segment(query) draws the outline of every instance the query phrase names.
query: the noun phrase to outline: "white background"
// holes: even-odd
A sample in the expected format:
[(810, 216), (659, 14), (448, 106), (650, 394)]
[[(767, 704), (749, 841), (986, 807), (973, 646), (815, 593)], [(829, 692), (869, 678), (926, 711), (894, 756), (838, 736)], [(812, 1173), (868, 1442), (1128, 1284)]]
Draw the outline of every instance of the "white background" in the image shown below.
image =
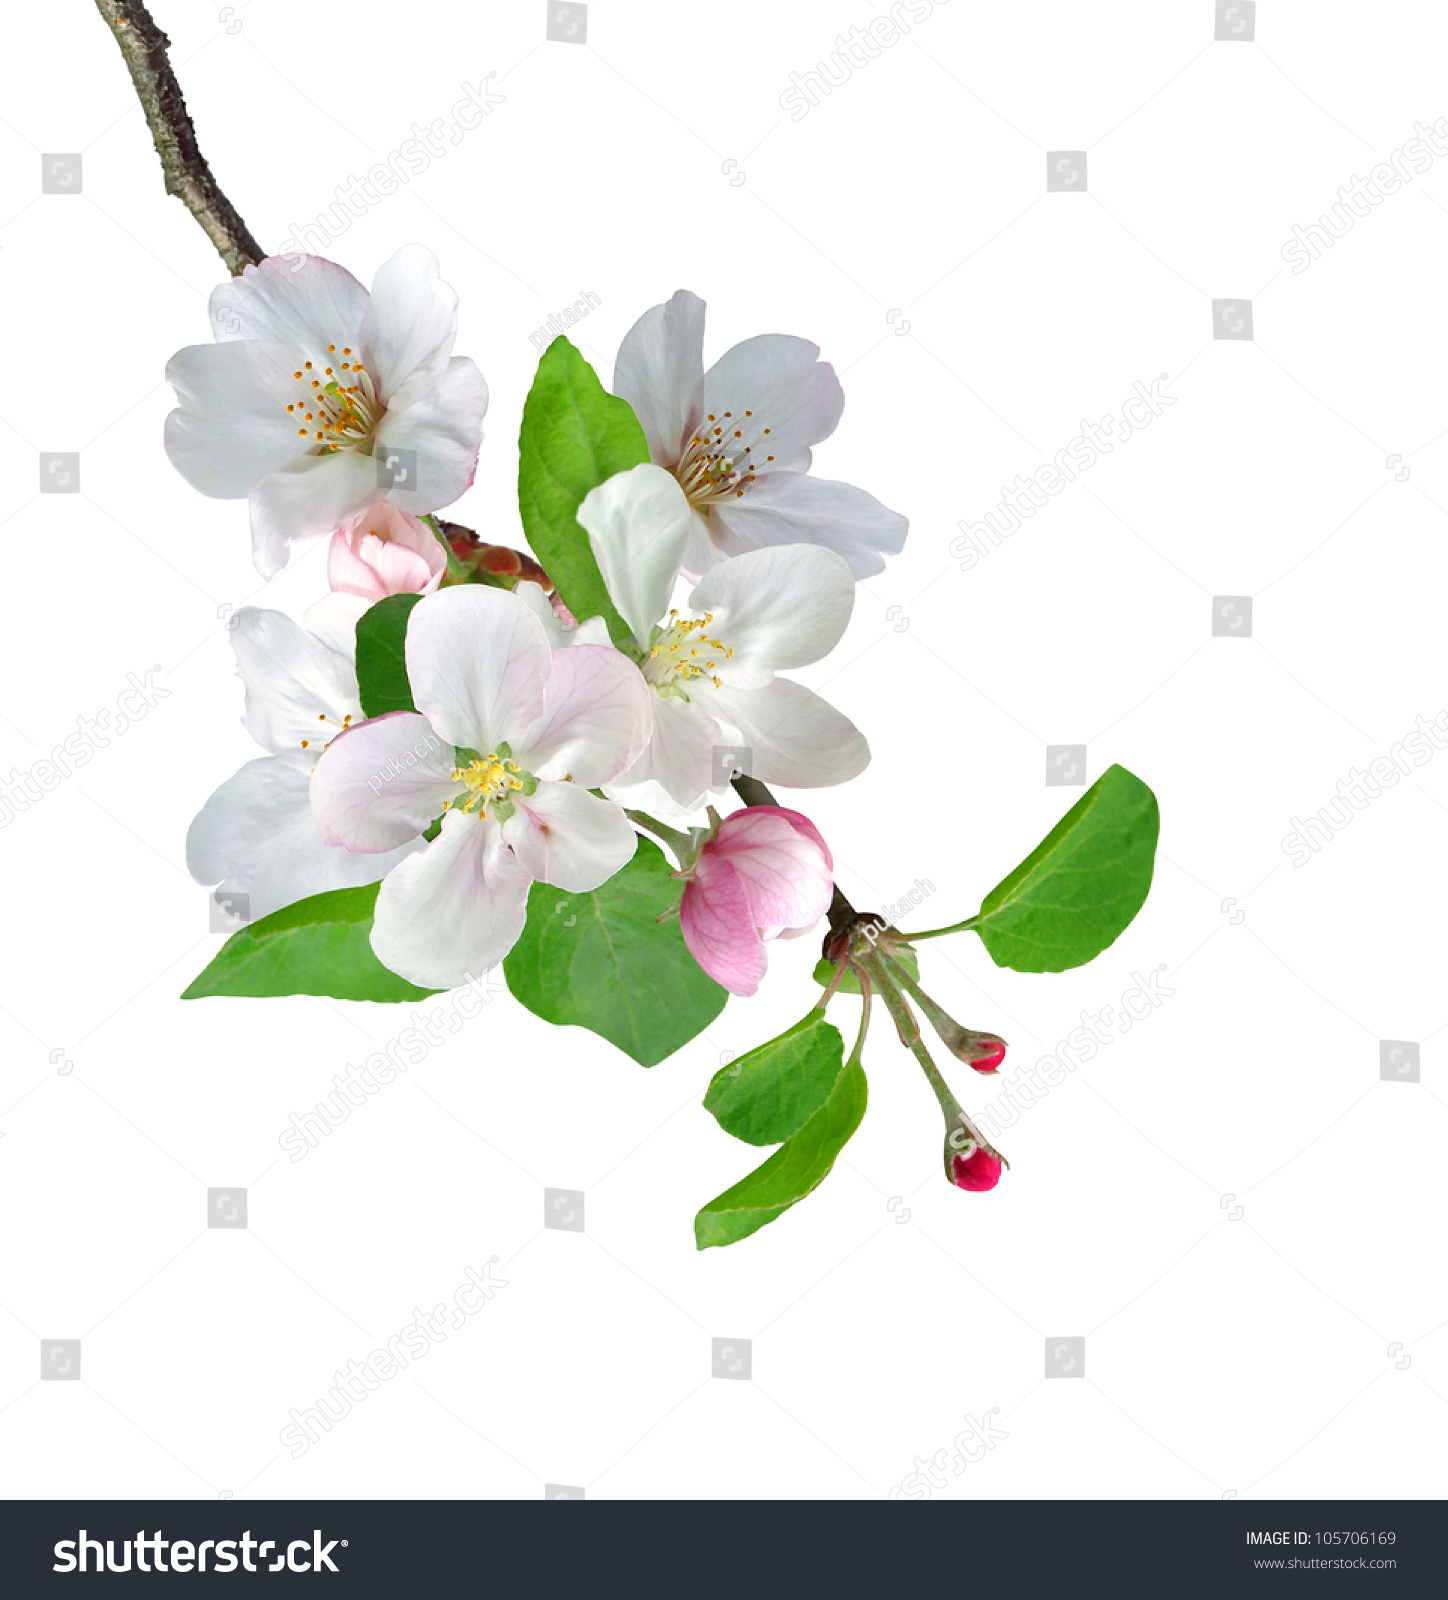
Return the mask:
[[(965, 917), (1080, 793), (1043, 785), (1047, 743), (1087, 743), (1090, 779), (1120, 760), (1155, 788), (1164, 818), (1156, 884), (1135, 926), (1090, 967), (1062, 977), (1003, 973), (970, 936), (927, 947), (926, 985), (966, 1022), (1005, 1034), (1016, 1073), (1162, 963), (1172, 997), (1001, 1135), (1013, 1167), (993, 1194), (963, 1195), (942, 1181), (933, 1097), (883, 1027), (869, 1045), (870, 1112), (829, 1180), (784, 1220), (729, 1251), (694, 1252), (692, 1213), (755, 1163), (698, 1105), (713, 1071), (802, 1012), (815, 941), (776, 948), (766, 989), (648, 1073), (582, 1030), (552, 1031), (504, 996), (295, 1164), (278, 1135), (407, 1018), (376, 1005), (176, 999), (221, 943), (182, 856), (189, 817), (252, 748), (221, 617), (247, 601), (300, 612), (325, 586), (316, 548), (264, 592), (251, 565), (244, 505), (200, 499), (162, 455), (166, 358), (208, 335), (205, 296), (225, 271), (161, 176), (118, 51), (89, 5), (73, 0), (13, 20), (0, 80), (0, 294), (5, 316), (0, 475), (5, 601), (0, 767), (26, 769), (155, 664), (167, 699), (2, 833), (7, 928), (0, 1040), (0, 1492), (15, 1496), (539, 1496), (548, 1482), (604, 1497), (881, 1497), (991, 1406), (1003, 1441), (934, 1496), (1441, 1496), (1448, 1399), (1443, 940), (1448, 753), (1376, 801), (1298, 869), (1280, 841), (1349, 774), (1448, 703), (1441, 628), (1448, 462), (1442, 368), (1448, 157), (1379, 206), (1299, 275), (1280, 255), (1292, 229), (1447, 108), (1441, 7), (1262, 0), (1253, 42), (1214, 42), (1212, 2), (939, 6), (796, 122), (779, 96), (879, 6), (740, 0), (725, 10), (603, 0), (588, 7), (586, 44), (544, 41), (545, 2), (398, 6), (160, 0), (156, 9), (216, 174), (268, 249), (490, 72), (502, 105), (329, 247), (363, 281), (402, 242), (425, 241), (463, 297), (460, 341), (493, 389), (478, 482), (452, 514), (494, 541), (516, 542), (516, 425), (537, 354), (527, 335), (586, 289), (603, 300), (573, 336), (604, 376), (631, 321), (683, 285), (709, 300), (708, 357), (759, 331), (805, 334), (841, 372), (849, 403), (815, 464), (910, 515), (907, 552), (862, 589), (845, 643), (807, 677), (867, 730), (875, 760), (866, 778), (804, 799), (861, 906), (936, 885), (907, 928)], [(295, 1461), (278, 1438), (289, 1414), (493, 1257), (507, 1289)], [(965, 574), (947, 545), (1073, 436), (1164, 371), (1174, 404)], [(586, 1191), (587, 1233), (542, 1230), (545, 1184)], [(38, 494), (38, 452), (80, 450), (81, 494)], [(206, 1229), (207, 1186), (248, 1187), (249, 1229)], [(82, 1382), (40, 1382), (42, 1339), (82, 1338)], [(1422, 1042), (1421, 1084), (1379, 1081), (1382, 1038)], [(1212, 340), (1212, 299), (1251, 297), (1256, 340)], [(710, 1337), (752, 1338), (752, 1381), (711, 1378)], [(83, 193), (40, 195), (41, 153), (80, 151)], [(1212, 596), (1254, 597), (1252, 638), (1211, 638)], [(1046, 194), (1047, 151), (1086, 150), (1088, 192)], [(1085, 1379), (1044, 1381), (1046, 1341), (1085, 1335)], [(1005, 1091), (959, 1068), (952, 1079), (975, 1107)]]

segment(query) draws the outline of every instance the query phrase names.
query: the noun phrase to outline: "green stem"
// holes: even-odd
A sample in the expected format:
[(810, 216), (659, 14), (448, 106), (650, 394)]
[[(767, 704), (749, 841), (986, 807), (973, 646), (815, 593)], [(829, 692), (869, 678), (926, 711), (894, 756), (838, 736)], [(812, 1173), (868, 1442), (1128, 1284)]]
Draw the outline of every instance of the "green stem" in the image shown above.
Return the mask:
[[(929, 1054), (922, 1040), (917, 1039), (911, 1048), (934, 1091), (944, 1113), (948, 1137), (961, 1127), (976, 1145), (1004, 1160), (982, 1131), (964, 1111), (952, 1094)], [(949, 1176), (949, 1163), (947, 1158), (947, 1173)], [(965, 1150), (952, 1153), (965, 1154)]]
[(925, 995), (901, 959), (887, 947), (876, 945), (876, 953), (894, 969), (898, 975), (897, 980), (928, 1014), (934, 1003)]
[(690, 836), (660, 822), (641, 810), (627, 809), (625, 814), (639, 827), (647, 830), (666, 844), (673, 853), (681, 869), (694, 847)]
[[(861, 1063), (863, 1049), (871, 1015), (872, 1001), (872, 989), (868, 976), (862, 972), (859, 977), (862, 1000), (862, 1010), (856, 1041), (846, 1065), (857, 1065)], [(841, 972), (845, 969), (842, 962)]]
[(952, 1092), (932, 1060), (922, 1039), (917, 1038), (910, 1047), (926, 1076), (945, 1115), (947, 1126), (953, 1125), (957, 1117), (964, 1116)]
[(902, 1044), (911, 1049), (920, 1035), (920, 1026), (877, 951), (857, 959), (857, 970), (868, 973), (874, 980), (882, 999), (894, 1022)]
[(894, 955), (888, 946), (877, 946), (877, 952), (898, 974), (897, 980), (920, 1007), (945, 1046), (959, 1059), (970, 1060), (973, 1056), (967, 1052), (974, 1051), (974, 1058), (978, 1059), (986, 1052), (977, 1047), (985, 1037), (994, 1040), (997, 1036), (980, 1034), (959, 1024), (926, 994), (898, 956)]
[[(849, 967), (848, 958), (842, 958), (836, 965), (834, 972), (820, 999), (815, 1006), (815, 1010), (823, 1011), (836, 991)], [(865, 999), (866, 1010), (868, 1010), (868, 995)]]
[[(874, 977), (886, 1004), (895, 1018), (902, 1041), (917, 1059), (942, 1109), (948, 1134), (961, 1126), (975, 1142), (989, 1149), (993, 1148), (980, 1130), (963, 1110), (932, 1059), (906, 1002), (886, 968), (881, 954), (876, 952), (861, 959), (859, 966)], [(911, 1024), (908, 1030), (901, 1026), (902, 1015)], [(862, 972), (862, 987), (867, 980)]]
[(975, 929), (981, 920), (981, 915), (977, 914), (953, 925), (907, 935), (907, 941), (912, 944), (924, 940)]

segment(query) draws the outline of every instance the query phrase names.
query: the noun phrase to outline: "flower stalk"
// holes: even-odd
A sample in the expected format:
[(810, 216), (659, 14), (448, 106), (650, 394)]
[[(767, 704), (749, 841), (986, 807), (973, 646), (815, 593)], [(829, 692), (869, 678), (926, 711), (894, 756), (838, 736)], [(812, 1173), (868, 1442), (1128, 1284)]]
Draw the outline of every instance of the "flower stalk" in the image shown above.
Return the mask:
[(680, 870), (685, 870), (696, 847), (696, 842), (689, 834), (666, 825), (642, 810), (626, 808), (626, 815), (638, 827), (650, 833), (666, 845), (673, 854)]
[(919, 1005), (944, 1045), (955, 1056), (981, 1073), (994, 1073), (1005, 1054), (1007, 1043), (996, 1034), (967, 1028), (957, 1022), (925, 992), (893, 950), (892, 943), (882, 943), (879, 948), (902, 986)]
[[(916, 1058), (940, 1106), (945, 1123), (944, 1168), (948, 1180), (957, 1187), (977, 1191), (994, 1187), (1006, 1162), (962, 1108), (934, 1062), (921, 1036), (920, 1028), (898, 983), (908, 981), (898, 961), (880, 949), (877, 943), (862, 935), (869, 948), (853, 957), (863, 994), (872, 981), (893, 1019), (902, 1042)], [(911, 990), (919, 998), (918, 986), (910, 981)]]

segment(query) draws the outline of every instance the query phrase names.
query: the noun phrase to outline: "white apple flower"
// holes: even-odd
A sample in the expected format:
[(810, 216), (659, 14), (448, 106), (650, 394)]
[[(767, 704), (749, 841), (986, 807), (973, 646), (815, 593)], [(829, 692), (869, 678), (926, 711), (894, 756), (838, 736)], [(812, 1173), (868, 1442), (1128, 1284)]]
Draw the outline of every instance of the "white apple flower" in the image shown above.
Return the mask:
[(855, 582), (843, 557), (817, 545), (799, 544), (754, 550), (720, 561), (693, 588), (686, 615), (668, 608), (689, 546), (694, 513), (673, 475), (649, 463), (616, 475), (587, 494), (578, 511), (612, 600), (633, 634), (642, 675), (653, 693), (653, 728), (647, 747), (614, 791), (636, 784), (662, 790), (678, 808), (695, 810), (708, 792), (726, 788), (730, 774), (720, 766), (728, 750), (752, 750), (749, 772), (764, 781), (802, 788), (837, 784), (856, 776), (869, 763), (868, 743), (852, 722), (810, 690), (774, 673), (818, 661), (838, 642), (851, 618)]
[(189, 828), (186, 845), (188, 869), (198, 881), (212, 886), (218, 903), (246, 895), (248, 916), (253, 920), (313, 894), (375, 882), (423, 842), (418, 838), (402, 841), (388, 855), (359, 855), (323, 843), (313, 818), (310, 801), (311, 772), (329, 741), (362, 717), (351, 632), (365, 601), (332, 595), (352, 608), (343, 616), (340, 606), (308, 614), (309, 629), (277, 611), (245, 608), (234, 614), (230, 635), (246, 694), (243, 724), (254, 739), (271, 753), (247, 763), (212, 794)]
[(811, 447), (834, 433), (844, 407), (843, 392), (832, 367), (820, 360), (817, 345), (792, 336), (760, 335), (733, 346), (706, 372), (703, 365), (705, 301), (682, 289), (665, 304), (649, 309), (625, 336), (614, 367), (613, 392), (630, 403), (647, 437), (651, 461), (673, 473), (689, 500), (691, 536), (683, 566), (689, 573), (702, 574), (725, 557), (776, 545), (817, 544), (840, 553), (857, 579), (883, 571), (883, 555), (900, 552), (909, 523), (860, 488), (810, 475)]
[(471, 484), (489, 394), (472, 360), (450, 357), (457, 326), (457, 294), (439, 279), (436, 259), (419, 245), (403, 247), (377, 271), (371, 294), (349, 273), (330, 261), (305, 255), (270, 257), (212, 291), (209, 311), (217, 343), (183, 348), (165, 371), (180, 401), (165, 423), (165, 447), (174, 466), (203, 495), (249, 499), (254, 559), (264, 577), (285, 566), (289, 541), (330, 532), (384, 499), (415, 516), (449, 505)]
[(649, 696), (636, 666), (609, 646), (581, 644), (552, 650), (542, 622), (519, 596), (490, 586), (461, 585), (422, 599), (410, 613), (405, 641), (407, 672), (417, 713), (397, 712), (358, 724), (328, 747), (312, 779), (312, 807), (323, 839), (356, 852), (392, 852), (441, 816), (441, 830), (424, 850), (392, 868), (378, 893), (371, 946), (384, 965), (421, 987), (454, 987), (501, 960), (523, 931), (531, 882), (542, 881), (571, 893), (588, 893), (626, 865), (637, 847), (635, 833), (620, 807), (588, 791), (627, 770), (649, 738)]

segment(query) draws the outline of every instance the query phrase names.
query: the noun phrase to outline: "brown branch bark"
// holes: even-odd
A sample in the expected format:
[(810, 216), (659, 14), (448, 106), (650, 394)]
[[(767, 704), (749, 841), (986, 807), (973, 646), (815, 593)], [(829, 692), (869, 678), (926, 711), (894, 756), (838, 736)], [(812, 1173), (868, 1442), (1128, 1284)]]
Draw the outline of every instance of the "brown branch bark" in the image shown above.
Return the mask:
[(169, 41), (140, 0), (96, 0), (97, 8), (109, 26), (125, 60), (161, 162), (167, 192), (181, 199), (198, 221), (233, 276), (266, 255), (216, 181), (199, 148), (195, 130), (168, 56)]

